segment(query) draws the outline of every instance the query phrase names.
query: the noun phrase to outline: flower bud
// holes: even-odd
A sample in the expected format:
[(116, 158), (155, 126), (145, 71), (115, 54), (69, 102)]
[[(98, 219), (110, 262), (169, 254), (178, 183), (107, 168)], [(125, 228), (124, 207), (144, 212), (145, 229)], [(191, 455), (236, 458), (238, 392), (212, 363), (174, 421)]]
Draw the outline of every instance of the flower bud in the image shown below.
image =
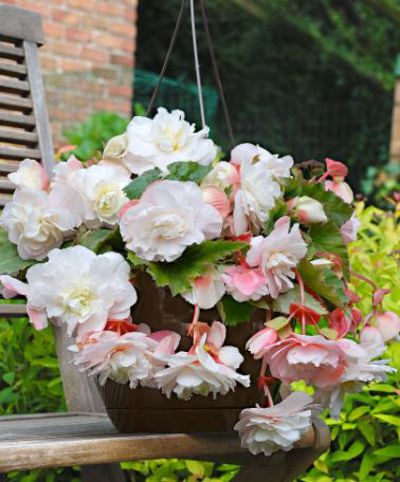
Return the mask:
[(318, 201), (310, 197), (306, 196), (302, 196), (295, 199), (293, 203), (293, 207), (299, 221), (304, 224), (321, 223), (325, 222), (328, 220), (323, 208), (323, 205)]
[(128, 144), (128, 139), (126, 134), (122, 134), (114, 137), (109, 140), (104, 149), (103, 156), (103, 160), (117, 160), (122, 159), (125, 155), (127, 150)]
[(387, 311), (382, 313), (377, 314), (376, 319), (376, 327), (379, 331), (382, 337), (384, 342), (388, 341), (398, 336), (400, 332), (400, 317), (395, 313), (391, 311)]

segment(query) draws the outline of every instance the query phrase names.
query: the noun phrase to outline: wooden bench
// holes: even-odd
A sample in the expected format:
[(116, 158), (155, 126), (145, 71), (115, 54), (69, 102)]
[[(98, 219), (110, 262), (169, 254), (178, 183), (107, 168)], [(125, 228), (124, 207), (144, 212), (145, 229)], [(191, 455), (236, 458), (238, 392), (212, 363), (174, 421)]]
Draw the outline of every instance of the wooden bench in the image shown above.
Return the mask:
[[(0, 417), (0, 472), (41, 468), (78, 465), (82, 465), (82, 479), (86, 482), (123, 482), (125, 478), (119, 466), (119, 461), (175, 457), (241, 464), (245, 466), (236, 479), (244, 482), (279, 481), (290, 481), (309, 466), (316, 457), (328, 448), (330, 440), (328, 428), (322, 423), (317, 424), (306, 439), (302, 440), (302, 446), (286, 454), (278, 453), (271, 457), (253, 456), (241, 448), (236, 434), (195, 435), (177, 434), (164, 435), (150, 434), (139, 434), (129, 435), (117, 433), (105, 413), (103, 404), (93, 380), (79, 373), (71, 364), (67, 347), (70, 343), (62, 331), (54, 329), (68, 412), (64, 414), (27, 415)], [(6, 174), (17, 169), (20, 161), (27, 157), (40, 160), (48, 172), (52, 172), (54, 157), (42, 78), (39, 66), (37, 48), (44, 43), (40, 16), (32, 12), (5, 5), (0, 5), (0, 207), (5, 205), (12, 196), (14, 185), (7, 180)], [(0, 317), (16, 317), (25, 316), (25, 305), (0, 304)]]

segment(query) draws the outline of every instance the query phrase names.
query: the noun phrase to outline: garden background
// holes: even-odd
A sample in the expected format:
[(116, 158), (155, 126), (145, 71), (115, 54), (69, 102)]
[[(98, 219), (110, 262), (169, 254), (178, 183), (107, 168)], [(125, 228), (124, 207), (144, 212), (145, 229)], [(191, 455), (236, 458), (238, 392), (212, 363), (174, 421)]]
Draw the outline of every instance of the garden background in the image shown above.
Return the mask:
[[(359, 240), (350, 246), (351, 260), (356, 270), (393, 292), (385, 298), (385, 308), (399, 313), (400, 295), (399, 272), (400, 235), (399, 177), (398, 164), (390, 162), (390, 143), (395, 80), (394, 67), (400, 44), (400, 0), (387, 0), (208, 0), (208, 14), (237, 141), (259, 142), (273, 152), (290, 153), (299, 161), (329, 157), (346, 162), (350, 167), (351, 182), (356, 191), (363, 194), (357, 210), (362, 223)], [(328, 420), (334, 441), (330, 452), (322, 457), (302, 480), (306, 482), (399, 481), (400, 431), (399, 375), (395, 374), (384, 384), (372, 385), (361, 393), (348, 396), (345, 413), (339, 421)], [(51, 331), (33, 333), (26, 320), (0, 321), (0, 414), (64, 410), (62, 387)], [(125, 105), (114, 110), (125, 114), (133, 109), (142, 114), (157, 79), (179, 8), (180, 0), (142, 0), (138, 7), (136, 62), (133, 100), (118, 100)], [(156, 104), (185, 110), (190, 120), (198, 121), (197, 106), (189, 27), (187, 23), (182, 29)], [(174, 460), (124, 464), (132, 480), (154, 482), (229, 481), (236, 473), (235, 467)], [(107, 139), (124, 130), (128, 118), (108, 112), (100, 91), (94, 109), (104, 112), (92, 115), (82, 124), (69, 126), (58, 140), (58, 147), (67, 144), (77, 145), (75, 152), (83, 161), (97, 154)], [(216, 139), (228, 153), (230, 147), (204, 39), (200, 37), (202, 73), (205, 85), (206, 114)], [(9, 474), (8, 479), (17, 482), (79, 482), (79, 468)], [(361, 308), (366, 315), (370, 308), (370, 287), (354, 279), (357, 289), (362, 295)], [(392, 344), (388, 354), (394, 366), (400, 368), (400, 342)], [(131, 75), (125, 77), (126, 88), (131, 91)], [(86, 10), (86, 19), (96, 15)], [(114, 67), (111, 56), (106, 67)]]

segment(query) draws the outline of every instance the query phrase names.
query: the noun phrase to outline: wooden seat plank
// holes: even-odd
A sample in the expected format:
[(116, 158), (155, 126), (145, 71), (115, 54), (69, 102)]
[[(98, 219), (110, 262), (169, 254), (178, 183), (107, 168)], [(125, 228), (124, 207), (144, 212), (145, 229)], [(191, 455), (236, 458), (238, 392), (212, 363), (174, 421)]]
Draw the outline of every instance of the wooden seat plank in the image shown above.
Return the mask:
[(34, 132), (29, 132), (21, 130), (1, 129), (0, 127), (0, 141), (10, 143), (24, 145), (37, 145), (38, 141), (38, 135)]
[[(106, 415), (96, 414), (69, 413), (67, 414), (49, 414), (32, 416), (0, 417), (0, 472), (15, 470), (28, 470), (39, 468), (88, 464), (99, 464), (119, 461), (164, 458), (184, 458), (223, 461), (234, 463), (249, 464), (264, 467), (273, 463), (275, 457), (253, 456), (240, 447), (240, 443), (236, 433), (208, 434), (118, 434)], [(326, 442), (315, 449), (315, 441), (321, 434), (311, 429), (294, 453), (309, 448), (321, 452), (326, 449)], [(276, 457), (282, 459), (282, 453), (278, 453)]]
[(28, 82), (17, 79), (17, 80), (8, 79), (0, 78), (0, 92), (10, 93), (15, 94), (21, 94), (25, 95), (29, 93), (30, 91), (30, 87)]
[[(0, 147), (0, 159), (15, 160), (21, 160), (27, 158), (40, 159), (40, 153), (38, 149), (19, 148), (5, 147)], [(0, 168), (1, 171), (1, 165)]]
[[(33, 106), (32, 100), (28, 98), (24, 98), (19, 96), (12, 96), (0, 95), (0, 108), (5, 110), (9, 110), (25, 112), (29, 113), (32, 110)], [(0, 92), (6, 92), (1, 87), (2, 82), (0, 80)], [(9, 81), (6, 85), (10, 85)]]
[[(0, 75), (4, 75), (4, 76), (20, 78), (26, 77), (27, 73), (27, 69), (25, 65), (21, 64), (13, 63), (0, 62)], [(1, 59), (1, 55), (0, 53), (0, 57)]]
[(21, 127), (33, 129), (35, 126), (35, 120), (34, 116), (30, 115), (15, 114), (11, 114), (0, 112), (0, 126), (15, 127)]
[(24, 53), (22, 48), (21, 47), (17, 47), (11, 44), (8, 45), (0, 43), (0, 58), (22, 61), (24, 57)]

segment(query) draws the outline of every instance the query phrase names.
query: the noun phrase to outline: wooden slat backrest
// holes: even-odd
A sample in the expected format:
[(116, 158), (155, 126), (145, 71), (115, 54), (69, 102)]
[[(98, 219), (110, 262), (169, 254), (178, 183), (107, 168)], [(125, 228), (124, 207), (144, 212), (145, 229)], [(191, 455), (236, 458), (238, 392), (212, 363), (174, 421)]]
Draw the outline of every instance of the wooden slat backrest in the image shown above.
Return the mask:
[[(38, 47), (44, 42), (40, 15), (33, 12), (7, 5), (0, 5), (0, 208), (10, 200), (15, 187), (7, 178), (7, 174), (16, 170), (20, 162), (25, 158), (39, 159), (50, 175), (54, 165), (54, 154), (47, 112), (43, 82), (38, 59)], [(68, 347), (71, 343), (60, 329), (55, 329), (58, 357), (62, 374), (66, 399), (69, 410), (76, 411), (104, 411), (103, 405), (93, 381), (89, 380), (87, 376), (79, 373), (71, 363)], [(0, 317), (25, 316), (25, 305), (9, 304), (0, 304)]]

